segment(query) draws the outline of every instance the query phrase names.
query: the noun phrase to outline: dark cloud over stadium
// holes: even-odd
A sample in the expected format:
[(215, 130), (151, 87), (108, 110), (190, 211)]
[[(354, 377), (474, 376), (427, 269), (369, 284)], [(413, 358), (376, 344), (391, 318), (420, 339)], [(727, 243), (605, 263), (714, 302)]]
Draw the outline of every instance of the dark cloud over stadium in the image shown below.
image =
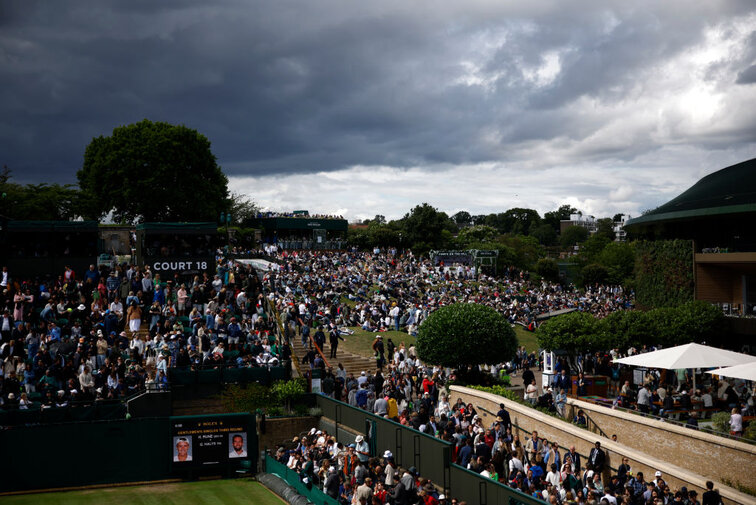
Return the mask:
[(258, 2), (223, 0), (212, 2), (89, 1), (69, 2), (5, 1), (0, 9), (0, 142), (2, 158), (20, 182), (74, 182), (87, 143), (95, 136), (109, 134), (115, 126), (148, 119), (187, 124), (206, 135), (235, 189), (247, 191), (262, 205), (281, 210), (319, 200), (318, 211), (343, 213), (350, 217), (395, 216), (424, 200), (450, 211), (492, 212), (518, 205), (546, 211), (568, 202), (592, 213), (637, 212), (666, 201), (709, 172), (754, 156), (756, 144), (756, 34), (756, 8), (748, 1), (680, 2), (342, 2)]

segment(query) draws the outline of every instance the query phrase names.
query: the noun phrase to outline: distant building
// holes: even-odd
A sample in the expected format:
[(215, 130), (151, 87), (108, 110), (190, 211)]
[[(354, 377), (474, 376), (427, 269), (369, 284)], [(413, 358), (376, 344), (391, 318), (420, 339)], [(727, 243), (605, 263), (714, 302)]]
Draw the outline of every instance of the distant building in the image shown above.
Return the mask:
[(597, 219), (593, 216), (585, 216), (579, 213), (577, 214), (571, 214), (569, 220), (560, 220), (560, 234), (565, 232), (566, 229), (572, 226), (579, 226), (587, 229), (592, 236), (597, 230)]
[(627, 233), (624, 228), (627, 221), (631, 219), (631, 216), (622, 214), (619, 221), (614, 221), (613, 226), (613, 230), (615, 234), (615, 242), (625, 242), (627, 239)]
[(756, 158), (720, 170), (703, 178), (682, 194), (645, 215), (629, 220), (624, 228), (634, 237), (650, 240), (659, 239), (684, 239), (693, 241), (695, 298), (720, 305), (729, 316), (749, 316), (751, 330), (756, 332), (756, 275), (756, 179)]

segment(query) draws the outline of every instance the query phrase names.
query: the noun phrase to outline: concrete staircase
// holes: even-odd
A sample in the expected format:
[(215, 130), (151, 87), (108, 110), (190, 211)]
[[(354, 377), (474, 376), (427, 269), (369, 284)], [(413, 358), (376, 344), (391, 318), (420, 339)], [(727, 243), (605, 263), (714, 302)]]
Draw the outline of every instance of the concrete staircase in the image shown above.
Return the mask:
[[(342, 363), (347, 373), (352, 373), (356, 376), (360, 375), (361, 371), (376, 370), (376, 363), (374, 359), (369, 358), (342, 350), (340, 345), (335, 359), (329, 358), (330, 354), (330, 346), (326, 342), (325, 347), (322, 351), (328, 365), (332, 367), (334, 371), (338, 368), (338, 363)], [(301, 337), (296, 334), (291, 341), (294, 353), (300, 361), (309, 350), (301, 345)]]

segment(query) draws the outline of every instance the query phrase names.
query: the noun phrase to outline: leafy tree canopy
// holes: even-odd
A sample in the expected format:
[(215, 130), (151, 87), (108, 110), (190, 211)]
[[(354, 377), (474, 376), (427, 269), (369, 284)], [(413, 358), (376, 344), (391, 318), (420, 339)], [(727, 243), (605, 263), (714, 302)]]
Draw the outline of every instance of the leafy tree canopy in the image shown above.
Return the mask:
[(472, 224), (473, 218), (468, 211), (460, 211), (455, 214), (451, 218), (457, 226), (461, 228), (465, 226), (468, 226)]
[(560, 221), (569, 219), (571, 214), (579, 213), (577, 209), (569, 205), (562, 205), (557, 210), (545, 213), (544, 216), (543, 221), (550, 226), (551, 226), (555, 233), (560, 233)]
[(475, 226), (464, 228), (460, 231), (457, 237), (457, 242), (460, 248), (471, 248), (472, 244), (490, 243), (495, 241), (499, 235), (498, 231), (492, 227), (484, 225)]
[(79, 206), (80, 202), (79, 191), (71, 185), (47, 184), (33, 184), (23, 185), (11, 182), (11, 171), (6, 165), (0, 174), (0, 214), (13, 219), (26, 220), (70, 220), (79, 215)]
[(577, 244), (584, 242), (588, 239), (589, 232), (585, 227), (577, 226), (569, 226), (562, 234), (560, 240), (560, 244), (563, 249), (567, 249)]
[(548, 258), (542, 258), (537, 261), (535, 269), (539, 276), (550, 282), (557, 282), (559, 279), (559, 270), (557, 262), (555, 260)]
[(597, 228), (596, 235), (606, 237), (608, 241), (614, 241), (616, 235), (614, 231), (614, 221), (610, 218), (602, 218), (597, 220)]
[(638, 347), (644, 345), (651, 346), (660, 345), (669, 347), (692, 342), (716, 345), (724, 330), (725, 323), (723, 314), (716, 306), (702, 301), (692, 301), (673, 308), (665, 307), (644, 312), (636, 310), (615, 312), (603, 319), (598, 319), (586, 312), (575, 312), (549, 319), (538, 328), (537, 335), (539, 346), (548, 350), (557, 350), (562, 349), (573, 355), (581, 352), (607, 350), (611, 348), (625, 349), (630, 346)]
[(188, 127), (144, 120), (138, 123), (115, 128), (111, 136), (94, 138), (86, 148), (83, 167), (77, 174), (83, 197), (87, 203), (86, 213), (92, 218), (99, 218), (112, 211), (116, 221), (216, 221), (223, 210), (228, 210), (228, 182), (210, 149), (210, 142), (205, 136)]
[(439, 211), (428, 203), (424, 203), (414, 208), (402, 218), (398, 224), (403, 234), (403, 243), (409, 244), (412, 249), (420, 253), (424, 253), (432, 249), (441, 248), (451, 243), (452, 232), (457, 230), (456, 226), (446, 213)]
[(478, 304), (457, 303), (440, 308), (429, 315), (419, 328), (417, 340), (417, 355), (425, 362), (450, 367), (455, 367), (498, 363), (511, 359), (516, 351), (517, 339), (513, 329), (502, 315), (492, 308)]

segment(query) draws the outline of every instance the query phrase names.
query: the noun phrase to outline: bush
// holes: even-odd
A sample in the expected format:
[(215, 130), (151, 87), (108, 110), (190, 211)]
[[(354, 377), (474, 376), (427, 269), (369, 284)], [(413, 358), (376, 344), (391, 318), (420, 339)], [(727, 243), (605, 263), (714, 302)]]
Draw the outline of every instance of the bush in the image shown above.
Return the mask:
[(417, 350), (419, 358), (427, 363), (450, 367), (466, 368), (472, 365), (499, 363), (509, 360), (514, 356), (517, 345), (517, 339), (514, 331), (503, 316), (492, 308), (477, 304), (458, 303), (440, 308), (432, 313), (420, 326), (417, 339)]
[(244, 385), (228, 385), (222, 394), (221, 400), (226, 411), (233, 412), (252, 412), (258, 409), (265, 409), (275, 404), (275, 400), (269, 388), (258, 383), (251, 383)]
[(303, 378), (293, 379), (294, 380), (276, 382), (271, 388), (271, 392), (279, 404), (285, 405), (287, 411), (291, 411), (292, 402), (296, 402), (300, 397), (306, 393), (306, 384)]
[(729, 426), (730, 414), (726, 412), (717, 412), (712, 417), (712, 426), (714, 430), (724, 433), (729, 433)]

